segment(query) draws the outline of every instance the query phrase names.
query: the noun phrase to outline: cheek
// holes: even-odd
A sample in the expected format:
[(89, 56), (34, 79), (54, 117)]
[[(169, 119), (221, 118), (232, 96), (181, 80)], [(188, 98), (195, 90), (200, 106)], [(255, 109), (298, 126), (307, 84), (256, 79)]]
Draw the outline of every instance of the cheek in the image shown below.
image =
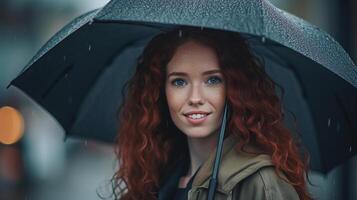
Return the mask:
[(226, 96), (224, 87), (222, 87), (220, 88), (210, 89), (206, 91), (206, 96), (209, 97), (210, 101), (217, 110), (219, 110), (223, 109), (225, 101)]
[(166, 87), (165, 91), (166, 93), (166, 97), (168, 105), (170, 112), (176, 112), (180, 111), (180, 109), (184, 103), (184, 96), (183, 91), (177, 90), (179, 89), (174, 89), (170, 87)]

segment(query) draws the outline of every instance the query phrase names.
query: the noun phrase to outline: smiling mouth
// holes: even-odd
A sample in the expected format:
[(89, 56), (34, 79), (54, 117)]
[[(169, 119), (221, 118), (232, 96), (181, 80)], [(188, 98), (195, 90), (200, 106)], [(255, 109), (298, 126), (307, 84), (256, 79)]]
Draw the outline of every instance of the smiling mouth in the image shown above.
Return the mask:
[(189, 122), (194, 125), (197, 125), (202, 123), (208, 118), (206, 117), (212, 113), (192, 113), (190, 114), (186, 114), (184, 115), (188, 121)]
[(184, 115), (187, 117), (191, 119), (200, 119), (205, 117), (209, 115), (208, 113), (206, 114), (196, 114)]

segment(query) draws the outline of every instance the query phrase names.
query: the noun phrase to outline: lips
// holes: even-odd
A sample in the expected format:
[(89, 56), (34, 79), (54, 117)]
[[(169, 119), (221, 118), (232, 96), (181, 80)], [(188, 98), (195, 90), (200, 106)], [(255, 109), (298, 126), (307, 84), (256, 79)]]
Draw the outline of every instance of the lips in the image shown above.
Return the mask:
[(210, 113), (209, 112), (201, 111), (191, 111), (184, 114), (186, 116), (194, 114), (200, 114), (209, 115)]
[(199, 124), (203, 122), (207, 119), (207, 117), (210, 113), (202, 111), (192, 111), (190, 112), (184, 114), (184, 115), (189, 122), (193, 124)]

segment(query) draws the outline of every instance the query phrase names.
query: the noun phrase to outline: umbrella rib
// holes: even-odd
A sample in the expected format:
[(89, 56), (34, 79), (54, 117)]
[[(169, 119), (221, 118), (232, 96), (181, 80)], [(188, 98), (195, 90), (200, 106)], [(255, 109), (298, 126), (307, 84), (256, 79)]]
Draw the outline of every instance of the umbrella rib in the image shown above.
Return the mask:
[(352, 125), (352, 121), (351, 120), (348, 116), (348, 113), (344, 103), (342, 101), (340, 97), (336, 94), (334, 95), (336, 100), (336, 101), (341, 108), (342, 112), (347, 124), (349, 130), (353, 130), (351, 132), (351, 134), (348, 135), (352, 137), (347, 139), (349, 140), (346, 142), (351, 142), (350, 145), (353, 146), (357, 143), (357, 139), (353, 137), (354, 135), (353, 133), (357, 133), (357, 129)]
[(41, 99), (44, 99), (56, 84), (61, 80), (63, 76), (65, 76), (73, 69), (74, 65), (72, 64), (71, 64), (64, 68), (64, 69), (60, 74), (60, 75), (56, 77), (56, 78), (49, 86), (41, 96)]
[(103, 23), (103, 24), (107, 23), (111, 23), (116, 24), (118, 23), (126, 25), (138, 25), (147, 27), (156, 29), (161, 31), (164, 32), (168, 31), (178, 26), (175, 24), (168, 24), (170, 25), (160, 23), (152, 22), (150, 23), (146, 22), (142, 22), (126, 20), (104, 20), (96, 19), (96, 22), (99, 23)]
[[(304, 99), (307, 99), (306, 89), (302, 83), (303, 83), (302, 79), (300, 75), (295, 69), (293, 66), (295, 66), (290, 62), (288, 61), (282, 62), (286, 64), (285, 65), (281, 63), (282, 59), (281, 56), (277, 53), (275, 49), (271, 48), (268, 46), (265, 47), (270, 50), (273, 55), (276, 55), (273, 57), (269, 57), (271, 58), (275, 61), (280, 61), (280, 66), (292, 71), (293, 75), (295, 76), (298, 83), (301, 87), (301, 92)], [(314, 114), (316, 113), (310, 113), (310, 115), (313, 116), (312, 119), (314, 122), (313, 124), (312, 122), (313, 129), (316, 133), (316, 128), (315, 126), (316, 122)], [(326, 168), (326, 161), (323, 159), (325, 158), (320, 157), (320, 160), (322, 168)], [(315, 140), (319, 141), (319, 136), (317, 135), (315, 135)], [(318, 149), (317, 155), (321, 155), (320, 150), (320, 148), (316, 148)], [(310, 110), (311, 112), (311, 108), (310, 104), (307, 104), (309, 112)], [(297, 133), (301, 139), (302, 138), (302, 134), (298, 132)], [(280, 46), (283, 47), (285, 46)]]

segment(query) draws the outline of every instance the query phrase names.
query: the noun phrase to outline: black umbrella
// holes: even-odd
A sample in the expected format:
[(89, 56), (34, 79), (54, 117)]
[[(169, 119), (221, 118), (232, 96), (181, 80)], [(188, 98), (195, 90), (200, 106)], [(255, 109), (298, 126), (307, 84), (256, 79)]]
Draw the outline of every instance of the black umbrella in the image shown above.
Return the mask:
[[(112, 142), (116, 133), (116, 112), (121, 102), (121, 91), (124, 84), (133, 74), (136, 59), (150, 39), (157, 34), (180, 25), (239, 32), (246, 38), (255, 54), (263, 60), (267, 71), (275, 81), (285, 89), (283, 101), (285, 107), (295, 113), (303, 142), (311, 154), (311, 165), (313, 169), (325, 172), (349, 158), (357, 152), (357, 68), (342, 47), (330, 36), (316, 27), (275, 7), (266, 0), (237, 0), (188, 0), (176, 1), (154, 0), (113, 0), (104, 7), (79, 17), (59, 31), (33, 58), (18, 77), (11, 82), (12, 85), (21, 89), (57, 119), (69, 136), (90, 138)], [(286, 126), (291, 126), (291, 118), (287, 116)]]

